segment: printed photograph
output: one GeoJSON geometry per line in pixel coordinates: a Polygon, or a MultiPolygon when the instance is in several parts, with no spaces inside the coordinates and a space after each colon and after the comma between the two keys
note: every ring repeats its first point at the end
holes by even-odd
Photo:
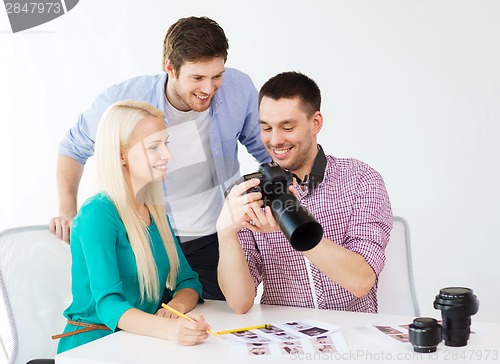
{"type": "Polygon", "coordinates": [[[299,340],[295,340],[297,341],[287,341],[280,343],[280,345],[281,353],[287,355],[299,354],[303,354],[304,352],[301,341],[299,340]]]}
{"type": "Polygon", "coordinates": [[[313,346],[315,354],[316,353],[329,353],[338,352],[333,344],[329,344],[327,345],[323,345],[313,346]]]}
{"type": "Polygon", "coordinates": [[[399,341],[404,343],[409,341],[409,339],[408,334],[397,334],[393,335],[389,335],[393,338],[399,341]]]}
{"type": "Polygon", "coordinates": [[[254,356],[271,355],[270,351],[269,346],[268,344],[250,343],[251,344],[247,344],[247,347],[249,356],[254,356]]]}
{"type": "Polygon", "coordinates": [[[382,332],[388,335],[390,335],[401,334],[402,332],[390,326],[379,326],[375,325],[376,328],[382,332]]]}
{"type": "Polygon", "coordinates": [[[264,332],[262,333],[270,334],[279,332],[283,332],[284,330],[280,328],[273,325],[272,325],[268,328],[262,328],[258,330],[264,332]]]}
{"type": "Polygon", "coordinates": [[[319,336],[312,339],[311,338],[311,342],[313,345],[326,344],[333,344],[333,341],[331,337],[329,336],[319,336]]]}
{"type": "Polygon", "coordinates": [[[309,328],[312,325],[308,325],[301,322],[288,322],[284,324],[292,328],[297,331],[309,328]]]}
{"type": "Polygon", "coordinates": [[[321,335],[329,331],[329,330],[323,328],[317,327],[313,327],[303,330],[299,330],[300,333],[310,336],[316,336],[321,335]]]}
{"type": "Polygon", "coordinates": [[[258,335],[255,332],[251,331],[238,331],[230,334],[239,338],[254,342],[268,342],[272,341],[268,339],[258,335]]]}

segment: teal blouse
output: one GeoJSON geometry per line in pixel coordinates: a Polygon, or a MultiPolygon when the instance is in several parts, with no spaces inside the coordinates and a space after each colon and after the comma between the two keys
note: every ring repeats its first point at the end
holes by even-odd
{"type": "MultiPolygon", "coordinates": [[[[58,353],[68,350],[107,335],[117,330],[118,321],[124,312],[133,307],[151,314],[155,313],[160,303],[159,301],[148,301],[140,302],[140,295],[135,258],[123,223],[114,204],[106,195],[99,193],[88,199],[81,208],[74,220],[71,233],[72,277],[72,303],[63,313],[68,320],[107,325],[111,330],[96,330],[61,338],[58,347],[58,353]]],[[[151,223],[148,229],[151,239],[151,246],[159,277],[160,287],[165,287],[169,270],[169,260],[155,222],[151,218],[151,223]]],[[[192,270],[173,234],[179,257],[180,264],[175,291],[169,291],[173,295],[182,288],[190,288],[198,292],[201,301],[202,287],[197,273],[192,270]]],[[[81,329],[81,327],[68,324],[63,332],[68,332],[81,329]]],[[[161,288],[160,298],[163,292],[161,288]]]]}

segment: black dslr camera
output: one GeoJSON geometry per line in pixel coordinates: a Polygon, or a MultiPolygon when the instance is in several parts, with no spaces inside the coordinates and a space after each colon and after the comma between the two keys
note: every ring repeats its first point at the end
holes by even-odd
{"type": "Polygon", "coordinates": [[[269,206],[282,231],[294,249],[301,251],[310,250],[318,244],[323,236],[323,228],[309,212],[305,207],[301,205],[294,195],[289,192],[289,187],[293,182],[293,175],[289,170],[283,169],[275,162],[261,164],[258,172],[245,175],[241,178],[245,181],[255,178],[260,179],[260,184],[248,190],[247,193],[252,192],[261,192],[263,201],[265,206],[269,206]]]}

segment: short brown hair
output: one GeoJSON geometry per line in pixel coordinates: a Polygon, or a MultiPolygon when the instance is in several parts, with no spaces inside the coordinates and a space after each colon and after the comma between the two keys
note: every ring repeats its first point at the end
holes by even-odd
{"type": "Polygon", "coordinates": [[[186,62],[204,61],[217,57],[222,57],[226,63],[228,51],[228,41],[222,28],[213,20],[207,17],[190,17],[179,19],[176,23],[172,24],[167,31],[163,44],[162,68],[166,72],[165,63],[167,59],[171,62],[175,72],[179,71],[181,66],[186,62]]]}
{"type": "Polygon", "coordinates": [[[303,109],[307,114],[308,116],[312,116],[316,111],[320,111],[321,101],[321,93],[319,88],[315,81],[300,72],[284,72],[277,75],[268,80],[261,88],[259,92],[259,106],[263,97],[268,97],[277,100],[284,98],[292,99],[296,97],[300,99],[303,109]]]}

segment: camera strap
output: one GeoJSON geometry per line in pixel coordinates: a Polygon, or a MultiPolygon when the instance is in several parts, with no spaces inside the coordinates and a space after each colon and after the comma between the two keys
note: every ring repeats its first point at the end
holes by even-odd
{"type": "Polygon", "coordinates": [[[327,163],[327,160],[321,145],[318,144],[318,152],[311,170],[310,174],[305,176],[303,181],[294,174],[294,176],[300,186],[307,186],[307,189],[311,192],[317,185],[323,181],[327,163]]]}

